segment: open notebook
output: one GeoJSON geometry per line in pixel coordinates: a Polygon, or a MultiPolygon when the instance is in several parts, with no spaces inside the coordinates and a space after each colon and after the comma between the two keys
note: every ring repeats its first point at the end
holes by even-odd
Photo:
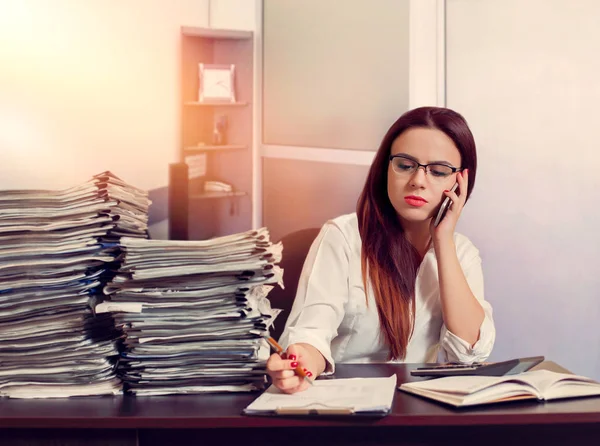
{"type": "Polygon", "coordinates": [[[288,415],[385,415],[390,413],[396,387],[396,375],[384,378],[360,378],[317,380],[307,390],[293,394],[285,394],[274,386],[270,387],[247,407],[243,412],[248,415],[265,415],[269,414],[288,415]]]}
{"type": "Polygon", "coordinates": [[[399,388],[404,391],[432,399],[458,407],[468,406],[526,399],[549,400],[578,397],[600,395],[600,384],[589,378],[570,374],[560,373],[544,370],[535,370],[515,375],[499,377],[489,376],[454,376],[402,384],[399,388]]]}

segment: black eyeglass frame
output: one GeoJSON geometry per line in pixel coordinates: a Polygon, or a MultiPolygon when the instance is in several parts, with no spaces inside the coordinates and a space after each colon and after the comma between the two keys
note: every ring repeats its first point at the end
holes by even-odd
{"type": "Polygon", "coordinates": [[[389,162],[392,162],[394,158],[401,158],[412,162],[417,165],[415,172],[421,167],[423,167],[426,174],[428,173],[428,169],[426,169],[430,166],[443,166],[449,168],[454,173],[460,172],[464,170],[464,168],[459,168],[449,165],[441,163],[436,163],[422,164],[412,158],[399,154],[394,155],[389,155],[389,162]]]}

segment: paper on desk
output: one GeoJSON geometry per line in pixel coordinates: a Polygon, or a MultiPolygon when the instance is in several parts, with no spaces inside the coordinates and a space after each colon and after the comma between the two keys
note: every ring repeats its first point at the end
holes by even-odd
{"type": "Polygon", "coordinates": [[[85,241],[93,240],[94,242],[98,241],[89,237],[98,237],[106,235],[107,230],[116,226],[112,223],[104,223],[99,225],[96,224],[91,227],[79,228],[43,233],[34,232],[34,233],[21,232],[2,236],[0,240],[0,245],[5,244],[19,242],[26,242],[31,244],[36,243],[44,243],[60,241],[67,241],[71,242],[76,240],[85,241]]]}
{"type": "Polygon", "coordinates": [[[105,286],[103,290],[105,294],[111,294],[121,292],[138,292],[162,290],[164,292],[175,289],[179,290],[183,289],[187,290],[202,289],[208,290],[215,287],[234,285],[241,287],[246,287],[256,284],[263,284],[267,283],[278,284],[282,283],[283,270],[278,265],[273,265],[268,271],[261,274],[243,275],[238,272],[214,272],[206,274],[181,277],[174,276],[170,277],[164,277],[152,280],[136,281],[132,280],[129,276],[117,273],[112,282],[105,286]]]}
{"type": "Polygon", "coordinates": [[[26,382],[16,383],[0,389],[0,396],[5,396],[11,398],[36,399],[37,398],[62,398],[76,396],[115,395],[122,393],[122,386],[120,381],[116,378],[111,378],[106,380],[87,384],[44,384],[26,382]]]}
{"type": "Polygon", "coordinates": [[[257,386],[252,384],[243,384],[241,385],[223,385],[193,386],[171,387],[173,386],[158,388],[135,388],[131,390],[132,392],[139,396],[153,396],[177,394],[190,394],[203,393],[226,392],[248,392],[258,390],[257,386]]]}
{"type": "Polygon", "coordinates": [[[281,409],[296,409],[309,411],[313,409],[326,414],[328,410],[334,411],[341,409],[349,409],[352,413],[369,412],[388,413],[391,409],[397,380],[395,375],[385,378],[358,378],[323,380],[316,380],[313,385],[304,391],[292,394],[284,394],[274,386],[272,386],[247,407],[243,412],[250,415],[254,414],[275,413],[281,409]]]}

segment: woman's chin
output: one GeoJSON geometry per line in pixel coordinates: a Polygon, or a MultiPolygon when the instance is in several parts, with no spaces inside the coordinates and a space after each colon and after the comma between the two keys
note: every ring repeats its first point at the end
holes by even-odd
{"type": "Polygon", "coordinates": [[[428,212],[418,209],[411,209],[407,210],[403,210],[397,213],[401,221],[410,224],[422,224],[429,223],[431,217],[428,212]]]}

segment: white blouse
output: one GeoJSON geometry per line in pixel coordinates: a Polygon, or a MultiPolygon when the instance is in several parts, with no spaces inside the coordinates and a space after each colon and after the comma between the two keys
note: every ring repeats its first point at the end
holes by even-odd
{"type": "MultiPolygon", "coordinates": [[[[328,362],[325,373],[334,372],[336,362],[351,363],[386,362],[389,350],[380,334],[380,322],[372,290],[370,290],[367,304],[361,271],[361,241],[359,233],[357,214],[353,213],[341,216],[326,223],[311,247],[300,277],[296,296],[280,342],[285,347],[294,343],[307,343],[317,348],[328,362]]],[[[427,252],[419,268],[415,286],[416,312],[414,331],[407,347],[406,357],[396,362],[417,363],[443,361],[467,363],[484,361],[490,355],[495,339],[495,329],[492,317],[492,307],[484,298],[483,276],[479,251],[465,236],[455,233],[454,239],[459,260],[471,290],[484,309],[485,317],[480,328],[479,340],[472,346],[445,328],[442,316],[436,256],[433,247],[427,252]]]]}

